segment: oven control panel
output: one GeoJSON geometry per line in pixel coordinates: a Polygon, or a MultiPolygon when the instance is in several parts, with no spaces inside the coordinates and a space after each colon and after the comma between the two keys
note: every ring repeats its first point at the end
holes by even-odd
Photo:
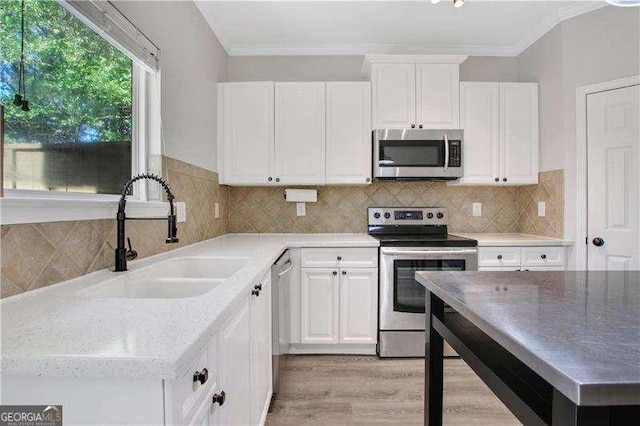
{"type": "Polygon", "coordinates": [[[447,212],[445,208],[432,207],[424,208],[409,207],[405,208],[368,207],[368,226],[391,225],[447,225],[447,212]]]}

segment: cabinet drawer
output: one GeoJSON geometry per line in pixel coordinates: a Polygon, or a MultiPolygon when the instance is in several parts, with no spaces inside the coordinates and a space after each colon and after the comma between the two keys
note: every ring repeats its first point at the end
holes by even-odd
{"type": "Polygon", "coordinates": [[[378,263],[378,252],[376,248],[310,248],[301,250],[301,267],[317,267],[321,268],[334,267],[349,267],[353,268],[366,267],[377,267],[378,263]]]}
{"type": "Polygon", "coordinates": [[[205,348],[193,361],[180,377],[173,382],[172,387],[171,399],[175,410],[175,416],[180,423],[184,423],[194,416],[196,410],[202,405],[202,401],[215,385],[215,370],[209,362],[209,357],[208,348],[205,348]],[[205,383],[198,386],[194,386],[194,373],[201,372],[206,368],[208,372],[208,377],[205,383]]]}
{"type": "Polygon", "coordinates": [[[479,268],[486,267],[506,267],[510,266],[519,267],[521,263],[521,249],[517,247],[480,247],[478,251],[478,264],[479,268]]]}
{"type": "Polygon", "coordinates": [[[522,250],[522,263],[523,267],[565,267],[565,247],[524,247],[522,250]]]}

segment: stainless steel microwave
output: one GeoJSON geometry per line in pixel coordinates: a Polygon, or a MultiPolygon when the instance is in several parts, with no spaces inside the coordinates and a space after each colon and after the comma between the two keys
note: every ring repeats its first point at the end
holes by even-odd
{"type": "Polygon", "coordinates": [[[375,129],[373,133],[373,174],[375,179],[395,179],[454,180],[463,176],[462,150],[463,130],[407,129],[375,129]]]}

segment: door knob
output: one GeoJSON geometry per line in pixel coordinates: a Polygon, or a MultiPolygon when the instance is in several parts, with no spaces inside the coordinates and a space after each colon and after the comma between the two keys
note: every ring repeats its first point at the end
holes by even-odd
{"type": "Polygon", "coordinates": [[[593,239],[592,242],[594,246],[599,247],[603,246],[605,243],[603,239],[599,237],[597,237],[593,239]]]}

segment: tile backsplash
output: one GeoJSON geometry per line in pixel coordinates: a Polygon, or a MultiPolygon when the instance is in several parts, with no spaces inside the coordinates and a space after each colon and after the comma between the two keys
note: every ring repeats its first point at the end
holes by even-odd
{"type": "Polygon", "coordinates": [[[463,187],[449,186],[441,182],[385,182],[377,181],[367,186],[328,186],[319,188],[318,203],[306,203],[306,216],[297,216],[295,203],[285,202],[283,195],[284,188],[264,187],[232,187],[230,191],[229,231],[243,233],[267,232],[318,233],[345,232],[367,232],[367,206],[439,206],[448,208],[450,230],[454,232],[524,232],[555,237],[562,237],[563,184],[562,171],[540,172],[540,184],[521,187],[463,187]],[[537,218],[537,201],[547,201],[547,214],[545,218],[537,218]],[[472,216],[472,203],[482,203],[482,217],[472,216]],[[535,205],[535,213],[531,208],[535,205]]]}
{"type": "MultiPolygon", "coordinates": [[[[31,224],[7,225],[1,226],[1,296],[5,297],[66,280],[113,265],[116,236],[115,219],[57,222],[31,224]]],[[[214,237],[228,232],[227,214],[229,187],[218,185],[218,177],[216,173],[167,157],[163,157],[163,172],[176,196],[176,200],[186,202],[187,222],[177,224],[180,243],[171,245],[165,244],[166,221],[127,221],[127,233],[140,258],[149,256],[214,237]],[[214,219],[214,202],[220,203],[220,219],[214,219]]]]}

